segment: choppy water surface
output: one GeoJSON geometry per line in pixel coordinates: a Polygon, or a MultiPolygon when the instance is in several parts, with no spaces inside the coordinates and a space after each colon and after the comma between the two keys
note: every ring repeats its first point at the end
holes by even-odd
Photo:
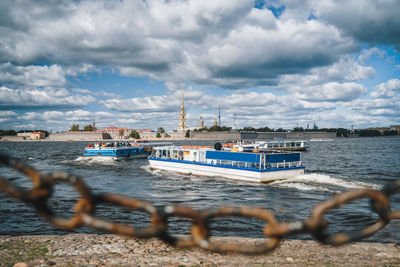
{"type": "MultiPolygon", "coordinates": [[[[87,160],[81,157],[87,142],[40,142],[0,143],[0,152],[22,159],[41,171],[48,172],[59,170],[70,172],[81,176],[94,192],[109,192],[147,200],[158,206],[175,203],[186,205],[198,210],[206,209],[222,205],[250,205],[264,207],[274,212],[278,220],[283,221],[303,220],[308,217],[312,207],[316,204],[328,199],[337,193],[358,188],[381,189],[386,183],[400,178],[400,138],[362,138],[358,139],[336,139],[331,142],[309,142],[310,146],[308,151],[302,153],[302,159],[306,167],[305,174],[289,180],[266,184],[249,183],[214,177],[200,177],[149,170],[147,159],[115,161],[104,159],[87,160]]],[[[62,234],[67,232],[53,227],[48,223],[39,219],[31,206],[16,201],[0,192],[0,234],[22,235],[27,234],[62,234]]],[[[369,210],[369,200],[361,199],[326,214],[325,218],[330,222],[329,232],[349,231],[373,224],[378,217],[369,210]]],[[[212,234],[219,235],[262,237],[262,222],[252,219],[234,218],[212,221],[212,234]]],[[[96,212],[96,216],[140,226],[147,225],[149,219],[147,215],[103,204],[96,212]]],[[[78,195],[68,185],[56,185],[54,196],[50,199],[50,206],[64,216],[70,214],[78,195]]],[[[368,240],[383,242],[400,242],[400,220],[391,223],[368,240]]],[[[7,168],[1,167],[1,174],[22,188],[30,188],[31,184],[27,178],[7,168]]],[[[189,222],[172,219],[170,233],[188,234],[189,222]]],[[[400,210],[400,196],[391,197],[393,210],[400,210]]],[[[83,227],[73,231],[81,233],[95,233],[96,231],[83,227]]],[[[298,235],[291,238],[310,239],[310,235],[298,235]]],[[[205,141],[194,141],[190,144],[211,144],[205,141]]]]}

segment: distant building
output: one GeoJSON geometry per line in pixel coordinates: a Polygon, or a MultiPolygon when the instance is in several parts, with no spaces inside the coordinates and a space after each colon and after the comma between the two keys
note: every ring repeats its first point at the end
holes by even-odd
{"type": "Polygon", "coordinates": [[[104,129],[100,129],[95,132],[102,133],[106,133],[110,135],[112,139],[116,138],[120,138],[120,132],[122,129],[124,133],[122,137],[129,135],[131,131],[132,130],[127,128],[121,127],[123,128],[116,127],[112,125],[109,127],[104,129]]]}
{"type": "Polygon", "coordinates": [[[178,128],[178,132],[184,132],[186,129],[186,113],[184,109],[183,89],[183,87],[182,85],[181,98],[181,102],[179,118],[178,128]]]}
{"type": "MultiPolygon", "coordinates": [[[[374,128],[370,127],[372,128],[367,128],[367,130],[372,130],[379,131],[382,135],[385,131],[389,131],[393,129],[386,127],[372,127],[374,128]]],[[[395,130],[394,128],[393,130],[395,130]]]]}
{"type": "Polygon", "coordinates": [[[31,138],[29,139],[44,139],[45,137],[45,133],[43,132],[38,131],[36,132],[31,132],[29,137],[31,138]]]}
{"type": "Polygon", "coordinates": [[[400,125],[391,125],[390,128],[390,130],[395,130],[399,132],[400,132],[400,125]]]}
{"type": "Polygon", "coordinates": [[[218,124],[217,119],[214,119],[214,127],[218,127],[218,124]]]}
{"type": "Polygon", "coordinates": [[[138,129],[137,131],[140,133],[149,132],[150,133],[154,131],[150,129],[138,129]]]}
{"type": "Polygon", "coordinates": [[[24,139],[44,139],[45,137],[45,133],[40,131],[35,131],[33,132],[29,132],[17,133],[18,138],[19,137],[22,137],[24,139]]]}
{"type": "Polygon", "coordinates": [[[313,128],[313,130],[318,130],[318,126],[314,123],[313,128]]]}
{"type": "Polygon", "coordinates": [[[204,121],[202,120],[202,116],[200,116],[199,123],[199,127],[198,125],[199,129],[205,128],[204,127],[204,121]]]}
{"type": "Polygon", "coordinates": [[[17,133],[17,136],[21,137],[30,138],[30,136],[31,132],[24,132],[22,133],[17,133]]]}

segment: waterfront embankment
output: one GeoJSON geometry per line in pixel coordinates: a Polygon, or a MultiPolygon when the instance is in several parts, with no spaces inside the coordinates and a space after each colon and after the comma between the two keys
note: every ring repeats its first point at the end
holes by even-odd
{"type": "MultiPolygon", "coordinates": [[[[151,141],[160,141],[195,140],[238,140],[261,139],[300,139],[323,138],[336,138],[336,133],[332,132],[191,132],[190,137],[186,137],[185,133],[166,133],[158,137],[156,132],[148,132],[144,133],[141,133],[141,137],[140,141],[146,140],[151,141]]],[[[56,133],[50,134],[48,138],[44,139],[34,139],[34,141],[61,141],[65,142],[76,141],[135,141],[135,139],[131,139],[114,137],[104,133],[86,132],[64,132],[60,133],[56,133]]],[[[27,139],[22,136],[5,136],[0,137],[0,141],[12,141],[16,142],[21,141],[32,141],[32,139],[27,139]]]]}
{"type": "MultiPolygon", "coordinates": [[[[207,251],[198,248],[188,249],[178,249],[168,245],[158,239],[139,240],[110,234],[70,234],[62,235],[0,236],[0,266],[146,266],[306,266],[400,266],[400,245],[391,243],[375,243],[359,242],[343,246],[338,248],[319,244],[315,241],[287,240],[283,241],[279,247],[273,251],[262,255],[220,254],[207,251]]],[[[260,240],[228,237],[219,237],[218,241],[230,242],[239,241],[244,245],[253,243],[260,240]]]]}

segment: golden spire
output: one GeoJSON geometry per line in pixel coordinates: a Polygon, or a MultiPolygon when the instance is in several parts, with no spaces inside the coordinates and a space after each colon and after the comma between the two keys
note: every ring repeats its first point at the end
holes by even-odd
{"type": "Polygon", "coordinates": [[[184,109],[184,103],[183,92],[184,84],[182,84],[181,95],[181,102],[179,118],[178,128],[178,132],[184,132],[186,129],[186,113],[184,109]]]}
{"type": "Polygon", "coordinates": [[[184,83],[182,84],[181,93],[181,109],[185,108],[184,107],[184,102],[183,93],[184,83]]]}

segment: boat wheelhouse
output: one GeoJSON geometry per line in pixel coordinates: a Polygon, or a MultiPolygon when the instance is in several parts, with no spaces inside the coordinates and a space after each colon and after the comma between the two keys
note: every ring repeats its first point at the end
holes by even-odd
{"type": "Polygon", "coordinates": [[[301,162],[301,154],[298,152],[289,152],[285,153],[281,152],[262,153],[242,152],[219,151],[209,147],[177,146],[166,146],[164,147],[154,147],[151,154],[148,159],[151,168],[177,172],[187,174],[206,176],[219,176],[231,179],[266,183],[291,178],[303,174],[305,168],[301,162]]]}
{"type": "Polygon", "coordinates": [[[85,149],[83,157],[110,157],[115,160],[120,159],[124,159],[133,158],[131,159],[140,158],[146,158],[149,154],[149,149],[140,144],[132,143],[134,144],[128,143],[103,143],[101,144],[98,143],[94,144],[89,144],[85,149]]]}

